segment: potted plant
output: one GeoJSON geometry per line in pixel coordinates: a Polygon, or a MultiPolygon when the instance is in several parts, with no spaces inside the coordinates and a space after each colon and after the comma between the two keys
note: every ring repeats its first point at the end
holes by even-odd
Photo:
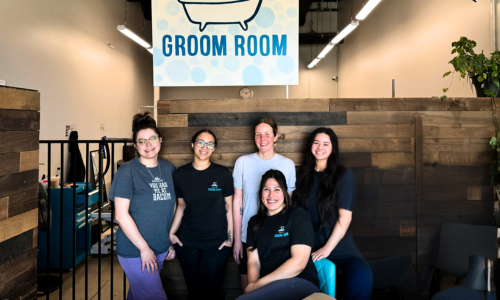
{"type": "MultiPolygon", "coordinates": [[[[448,63],[453,65],[455,74],[457,71],[464,80],[467,75],[475,86],[477,97],[497,97],[500,93],[500,86],[498,74],[500,63],[500,51],[496,51],[488,58],[483,53],[477,54],[473,51],[476,46],[476,42],[465,37],[461,37],[460,40],[452,43],[453,48],[451,54],[458,54],[448,63]]],[[[451,74],[452,70],[443,74],[443,78],[451,74]]],[[[443,89],[444,94],[448,91],[449,87],[443,89]]],[[[447,99],[445,94],[442,99],[443,100],[447,99]]]]}

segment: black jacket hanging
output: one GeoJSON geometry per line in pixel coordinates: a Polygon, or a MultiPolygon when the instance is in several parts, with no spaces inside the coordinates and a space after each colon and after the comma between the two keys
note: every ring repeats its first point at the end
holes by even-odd
{"type": "MultiPolygon", "coordinates": [[[[69,143],[69,154],[70,152],[69,163],[70,165],[68,175],[68,182],[85,182],[85,167],[80,150],[77,144],[73,144],[69,143]],[[77,175],[74,179],[74,172],[77,175]]],[[[70,134],[69,140],[78,140],[78,132],[73,130],[70,134]]]]}

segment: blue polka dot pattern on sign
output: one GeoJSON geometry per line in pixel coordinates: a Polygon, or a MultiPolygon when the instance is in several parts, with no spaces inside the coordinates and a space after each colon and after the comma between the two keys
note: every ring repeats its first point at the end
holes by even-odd
{"type": "Polygon", "coordinates": [[[239,59],[235,57],[231,56],[224,58],[224,66],[227,70],[232,71],[236,71],[239,67],[239,59]]]}
{"type": "Polygon", "coordinates": [[[283,22],[285,22],[287,17],[284,13],[280,13],[279,15],[278,13],[278,21],[283,22]]]}
{"type": "Polygon", "coordinates": [[[153,66],[156,67],[161,66],[164,62],[166,57],[165,57],[160,49],[155,47],[154,49],[153,47],[153,66]]]}
{"type": "Polygon", "coordinates": [[[167,3],[165,7],[165,12],[170,15],[174,15],[178,14],[179,10],[179,5],[177,1],[171,1],[167,3]]]}
{"type": "Polygon", "coordinates": [[[281,72],[285,73],[289,73],[293,71],[294,69],[294,61],[291,57],[287,56],[283,56],[279,58],[278,57],[277,64],[278,68],[281,72]]]}
{"type": "Polygon", "coordinates": [[[161,75],[156,75],[155,78],[156,83],[157,82],[161,82],[162,80],[163,79],[161,75]]]}
{"type": "Polygon", "coordinates": [[[179,19],[180,24],[181,23],[185,23],[186,22],[186,18],[182,17],[179,19]]]}
{"type": "Polygon", "coordinates": [[[173,28],[170,30],[171,34],[176,34],[177,33],[177,29],[175,28],[173,28]]]}
{"type": "Polygon", "coordinates": [[[292,7],[293,8],[289,8],[287,11],[287,15],[291,18],[295,18],[297,15],[297,11],[296,9],[292,7]]]}
{"type": "Polygon", "coordinates": [[[207,27],[207,31],[210,32],[214,32],[215,30],[215,29],[214,25],[208,25],[207,27]]]}
{"type": "Polygon", "coordinates": [[[190,75],[190,70],[188,65],[185,61],[178,59],[171,61],[166,67],[166,72],[170,80],[174,82],[184,82],[188,80],[190,75]]]}
{"type": "Polygon", "coordinates": [[[245,85],[261,85],[264,81],[264,75],[260,68],[257,67],[253,65],[249,65],[243,70],[242,74],[242,78],[245,85]]]}
{"type": "Polygon", "coordinates": [[[279,3],[277,3],[274,5],[274,9],[277,11],[281,11],[283,7],[281,3],[277,2],[279,3]]]}
{"type": "Polygon", "coordinates": [[[211,85],[218,86],[232,85],[234,83],[232,79],[228,76],[225,75],[221,75],[216,77],[212,80],[211,85]]]}
{"type": "Polygon", "coordinates": [[[157,23],[157,28],[160,30],[164,30],[168,28],[168,22],[166,20],[162,19],[160,19],[157,23]]]}
{"type": "Polygon", "coordinates": [[[283,30],[282,26],[281,25],[276,23],[276,24],[273,25],[273,33],[277,34],[281,34],[283,30]]]}
{"type": "Polygon", "coordinates": [[[253,63],[257,65],[261,65],[263,61],[262,57],[258,56],[253,59],[253,63]]]}
{"type": "Polygon", "coordinates": [[[277,77],[279,74],[279,70],[275,67],[273,67],[269,69],[269,75],[272,77],[277,77]]]}
{"type": "Polygon", "coordinates": [[[253,25],[251,25],[249,29],[251,33],[256,33],[258,30],[257,26],[253,25]]]}
{"type": "Polygon", "coordinates": [[[214,67],[218,67],[219,63],[220,62],[216,59],[212,59],[211,62],[211,66],[214,67]]]}
{"type": "Polygon", "coordinates": [[[198,62],[198,58],[194,57],[190,59],[190,63],[193,65],[198,65],[199,61],[198,62]]]}
{"type": "Polygon", "coordinates": [[[268,28],[274,23],[275,19],[275,15],[272,9],[271,9],[267,7],[261,7],[256,17],[255,16],[255,21],[259,27],[266,28],[268,28]]]}
{"type": "Polygon", "coordinates": [[[197,34],[199,31],[200,30],[196,27],[191,27],[190,31],[191,31],[192,34],[197,34]]]}
{"type": "Polygon", "coordinates": [[[240,25],[236,24],[233,24],[229,26],[228,31],[230,33],[234,35],[237,35],[240,31],[240,25]]]}
{"type": "Polygon", "coordinates": [[[202,68],[196,67],[198,68],[194,68],[191,72],[191,78],[194,82],[199,83],[201,83],[205,81],[206,79],[206,75],[202,68]]]}

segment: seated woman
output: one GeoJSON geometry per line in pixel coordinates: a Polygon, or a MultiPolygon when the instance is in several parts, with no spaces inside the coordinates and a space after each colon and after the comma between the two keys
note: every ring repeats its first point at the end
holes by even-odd
{"type": "Polygon", "coordinates": [[[319,291],[319,282],[316,269],[311,257],[311,251],[314,240],[313,229],[307,212],[301,208],[289,206],[291,200],[287,190],[286,178],[279,170],[269,170],[262,177],[259,190],[259,194],[261,199],[257,214],[250,219],[247,232],[248,276],[248,285],[244,294],[236,299],[243,300],[256,299],[260,300],[271,299],[284,299],[288,300],[301,299],[319,291]]]}
{"type": "Polygon", "coordinates": [[[312,255],[314,261],[325,258],[333,262],[337,269],[342,270],[342,279],[337,286],[339,299],[350,300],[370,300],[372,287],[373,277],[371,269],[354,243],[352,235],[348,229],[351,223],[354,198],[354,177],[351,170],[346,168],[339,163],[339,148],[337,136],[331,128],[318,128],[311,134],[306,150],[304,162],[297,175],[297,188],[293,195],[293,205],[307,210],[310,216],[314,231],[314,251],[312,255]]]}

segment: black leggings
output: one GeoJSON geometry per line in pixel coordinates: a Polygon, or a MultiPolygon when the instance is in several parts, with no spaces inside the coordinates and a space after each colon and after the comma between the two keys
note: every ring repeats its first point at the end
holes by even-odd
{"type": "Polygon", "coordinates": [[[314,293],[319,293],[320,291],[316,285],[305,279],[295,277],[276,281],[265,286],[238,297],[236,300],[300,300],[305,298],[314,293]]]}
{"type": "Polygon", "coordinates": [[[228,247],[224,247],[219,251],[217,247],[213,250],[205,250],[186,245],[181,247],[176,244],[174,246],[183,272],[187,287],[189,299],[192,300],[205,299],[209,300],[215,298],[220,289],[228,258],[232,252],[232,248],[228,247]]]}

